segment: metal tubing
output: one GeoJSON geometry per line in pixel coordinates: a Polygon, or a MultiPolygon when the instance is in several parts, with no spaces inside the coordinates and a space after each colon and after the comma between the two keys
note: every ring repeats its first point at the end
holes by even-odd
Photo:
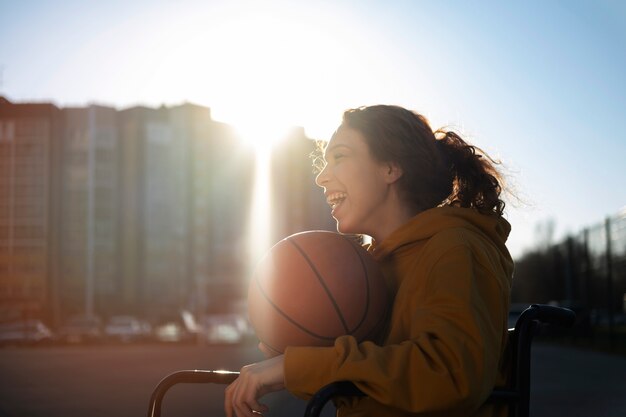
{"type": "Polygon", "coordinates": [[[183,370],[172,373],[161,380],[154,390],[151,397],[148,413],[148,417],[160,417],[161,413],[161,406],[164,395],[173,385],[180,383],[205,383],[228,384],[232,382],[239,376],[239,372],[225,371],[197,370],[183,370]]]}

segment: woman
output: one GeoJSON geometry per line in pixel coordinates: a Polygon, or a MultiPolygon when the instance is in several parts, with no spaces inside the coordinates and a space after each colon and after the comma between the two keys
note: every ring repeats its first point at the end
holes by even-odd
{"type": "Polygon", "coordinates": [[[452,132],[432,131],[424,117],[400,107],[381,105],[350,110],[344,113],[343,121],[324,151],[325,166],[315,180],[324,190],[339,232],[370,235],[374,240],[369,250],[380,263],[395,297],[392,314],[383,343],[358,342],[351,336],[338,337],[333,347],[290,347],[282,355],[242,368],[240,377],[226,389],[225,405],[227,416],[253,416],[268,409],[257,400],[266,393],[285,388],[304,399],[326,384],[338,380],[352,380],[368,397],[341,401],[338,411],[339,416],[479,415],[492,416],[504,410],[483,404],[493,387],[504,382],[507,316],[513,263],[504,243],[511,228],[502,217],[504,204],[500,198],[501,180],[492,160],[452,132]]]}

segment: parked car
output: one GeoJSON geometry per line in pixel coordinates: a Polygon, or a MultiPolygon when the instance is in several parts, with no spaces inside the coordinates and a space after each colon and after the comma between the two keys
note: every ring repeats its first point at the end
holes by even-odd
{"type": "Polygon", "coordinates": [[[153,333],[153,337],[157,342],[170,343],[188,343],[195,340],[195,334],[190,333],[185,327],[184,325],[176,321],[167,321],[169,322],[162,323],[154,327],[153,333]]]}
{"type": "Polygon", "coordinates": [[[243,343],[249,340],[253,334],[249,323],[245,316],[239,314],[232,313],[228,314],[216,314],[205,316],[202,321],[203,332],[206,342],[210,344],[238,344],[243,343]]]}
{"type": "Polygon", "coordinates": [[[151,327],[148,323],[133,316],[124,315],[122,316],[112,316],[105,327],[105,334],[108,340],[123,342],[132,342],[148,340],[151,334],[151,327]]]}
{"type": "Polygon", "coordinates": [[[181,310],[178,314],[162,317],[158,324],[153,327],[153,339],[158,342],[173,343],[189,343],[199,340],[199,336],[202,332],[202,328],[196,320],[195,315],[188,310],[181,310]]]}
{"type": "Polygon", "coordinates": [[[0,345],[38,345],[50,343],[53,339],[53,333],[46,325],[39,320],[33,319],[26,319],[28,320],[23,320],[0,324],[0,345]]]}
{"type": "Polygon", "coordinates": [[[99,317],[95,316],[78,315],[68,318],[62,326],[58,329],[57,336],[57,340],[64,343],[96,343],[101,342],[103,338],[102,321],[99,317]]]}

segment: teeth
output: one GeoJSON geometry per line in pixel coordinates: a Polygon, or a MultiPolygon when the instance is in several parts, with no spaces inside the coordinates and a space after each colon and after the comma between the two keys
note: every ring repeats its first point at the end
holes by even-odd
{"type": "Polygon", "coordinates": [[[343,192],[334,192],[336,193],[329,194],[327,197],[327,202],[331,207],[332,208],[336,207],[342,201],[347,197],[347,194],[343,192]]]}

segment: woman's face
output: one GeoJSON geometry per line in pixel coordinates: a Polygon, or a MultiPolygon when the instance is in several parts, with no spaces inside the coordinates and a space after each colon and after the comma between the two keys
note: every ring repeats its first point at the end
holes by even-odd
{"type": "Polygon", "coordinates": [[[385,207],[389,191],[388,172],[388,164],[380,163],[373,158],[365,139],[359,131],[345,126],[341,126],[326,147],[324,157],[326,163],[324,168],[316,178],[317,185],[324,188],[326,199],[332,210],[332,216],[336,219],[338,232],[344,233],[365,234],[376,237],[377,227],[384,221],[385,207]]]}

